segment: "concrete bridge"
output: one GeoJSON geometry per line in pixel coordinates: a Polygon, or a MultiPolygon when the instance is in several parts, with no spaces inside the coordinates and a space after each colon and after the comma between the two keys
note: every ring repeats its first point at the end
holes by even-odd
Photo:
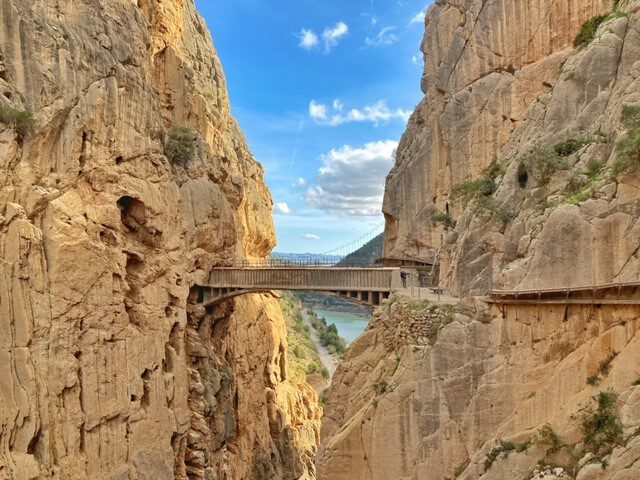
{"type": "Polygon", "coordinates": [[[401,272],[399,268],[376,268],[372,267],[354,268],[347,268],[315,266],[269,266],[267,267],[223,267],[212,270],[207,283],[197,287],[197,303],[209,307],[234,297],[249,293],[262,293],[276,290],[309,291],[332,293],[357,302],[372,306],[380,305],[383,299],[388,298],[395,289],[402,288],[401,272]]]}

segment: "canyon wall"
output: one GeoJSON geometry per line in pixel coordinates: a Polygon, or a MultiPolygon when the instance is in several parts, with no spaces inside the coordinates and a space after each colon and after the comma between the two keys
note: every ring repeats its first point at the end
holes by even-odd
{"type": "Polygon", "coordinates": [[[313,477],[313,454],[318,434],[319,413],[315,391],[288,376],[285,324],[276,300],[255,294],[205,312],[189,302],[192,287],[224,259],[266,257],[275,244],[271,198],[263,181],[263,169],[253,158],[230,110],[223,71],[206,27],[192,0],[77,0],[0,0],[0,259],[0,479],[61,478],[86,479],[296,479],[313,477]],[[188,162],[171,162],[163,152],[173,130],[186,126],[194,152],[188,162]]]}
{"type": "MultiPolygon", "coordinates": [[[[564,469],[562,478],[582,480],[630,480],[640,478],[640,315],[638,307],[568,308],[561,306],[520,306],[493,312],[495,319],[471,305],[439,310],[427,304],[397,300],[378,309],[367,331],[351,347],[333,379],[322,427],[322,444],[317,460],[319,479],[336,480],[441,480],[445,478],[463,480],[530,480],[538,464],[564,469]],[[619,396],[615,407],[622,429],[620,441],[604,459],[585,453],[575,455],[573,448],[582,441],[580,409],[595,404],[591,397],[612,390],[619,396]],[[566,447],[547,453],[555,446],[539,432],[547,426],[566,447]],[[501,454],[490,464],[485,463],[496,446],[501,454]],[[501,442],[511,442],[515,448],[500,450],[501,442]]],[[[552,474],[544,480],[556,480],[552,474]]]]}
{"type": "MultiPolygon", "coordinates": [[[[535,289],[636,281],[640,278],[640,178],[637,167],[640,120],[640,2],[584,0],[534,1],[500,0],[440,0],[428,11],[423,48],[426,63],[421,85],[425,95],[411,119],[397,151],[396,164],[388,176],[383,209],[386,218],[385,257],[417,259],[429,263],[440,258],[440,286],[463,299],[458,306],[444,306],[398,296],[378,308],[367,332],[352,345],[334,378],[325,410],[317,467],[319,479],[407,480],[600,479],[630,480],[640,478],[640,309],[635,305],[521,305],[490,309],[475,297],[495,288],[535,289]],[[609,438],[588,436],[589,428],[611,428],[609,438]],[[595,17],[590,33],[581,26],[595,17]]],[[[625,298],[640,299],[637,287],[622,291],[625,298]]]]}
{"type": "Polygon", "coordinates": [[[422,83],[425,96],[412,117],[398,149],[396,163],[388,178],[383,210],[386,216],[385,257],[414,257],[431,263],[437,252],[441,259],[441,282],[452,294],[483,294],[490,288],[534,288],[624,281],[638,277],[637,174],[611,174],[617,157],[615,144],[627,134],[620,120],[623,105],[639,103],[640,87],[637,77],[639,46],[638,1],[617,2],[620,10],[601,25],[591,43],[579,49],[572,45],[585,20],[613,10],[613,1],[584,0],[531,2],[466,0],[436,2],[429,12],[423,46],[426,62],[422,83]],[[519,182],[523,161],[537,152],[550,150],[569,140],[584,142],[564,160],[568,164],[543,186],[537,177],[519,182]],[[477,201],[467,205],[454,195],[455,187],[483,177],[492,165],[497,190],[486,203],[492,203],[479,214],[477,201]],[[583,173],[594,161],[607,164],[601,177],[585,179],[583,173]],[[627,242],[610,242],[611,238],[625,238],[627,242]],[[448,214],[447,224],[437,220],[448,214]]]}

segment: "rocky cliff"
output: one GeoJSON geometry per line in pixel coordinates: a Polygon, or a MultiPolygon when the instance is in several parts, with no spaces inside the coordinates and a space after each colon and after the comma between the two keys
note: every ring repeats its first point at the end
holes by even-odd
{"type": "MultiPolygon", "coordinates": [[[[440,257],[440,283],[448,292],[468,299],[494,288],[535,289],[639,280],[640,208],[638,162],[640,147],[640,3],[636,0],[614,2],[593,0],[527,1],[505,0],[441,0],[429,10],[423,48],[426,63],[422,84],[425,96],[412,117],[398,149],[396,163],[388,177],[383,209],[386,217],[385,257],[417,258],[429,263],[440,257]]],[[[320,479],[422,480],[461,479],[640,479],[640,312],[637,306],[522,305],[489,310],[486,304],[467,299],[455,308],[396,298],[379,308],[365,334],[353,344],[333,381],[323,422],[322,445],[316,462],[320,479]]],[[[625,294],[638,299],[637,290],[625,294]]]]}
{"type": "Polygon", "coordinates": [[[409,123],[398,150],[396,164],[388,178],[384,206],[387,222],[385,250],[386,257],[416,257],[429,262],[440,252],[442,285],[455,294],[484,293],[490,286],[516,288],[547,287],[624,281],[638,276],[637,174],[616,171],[617,143],[628,134],[620,118],[624,105],[638,104],[640,92],[637,74],[640,43],[638,1],[614,2],[606,0],[572,0],[533,2],[467,0],[439,2],[429,11],[423,49],[427,63],[421,85],[426,94],[409,123]],[[574,42],[585,22],[597,17],[589,36],[574,48],[574,42]],[[611,237],[628,241],[611,243],[611,237]]]}
{"type": "Polygon", "coordinates": [[[255,162],[230,111],[223,71],[204,23],[191,0],[79,1],[1,0],[0,5],[0,345],[0,478],[147,479],[205,479],[311,478],[319,415],[313,390],[288,378],[285,325],[276,301],[257,294],[205,312],[188,303],[192,287],[223,259],[267,256],[275,243],[271,198],[263,182],[261,165],[255,162]]]}
{"type": "Polygon", "coordinates": [[[318,478],[336,480],[446,480],[531,480],[537,468],[562,471],[562,475],[548,475],[545,480],[560,478],[583,480],[631,480],[640,477],[640,321],[637,307],[590,309],[555,307],[522,306],[494,316],[472,304],[447,308],[399,299],[380,308],[363,336],[353,343],[334,377],[323,421],[321,449],[317,458],[318,478]],[[585,420],[603,423],[592,437],[583,430],[585,420]],[[601,409],[600,396],[613,405],[601,409]]]}

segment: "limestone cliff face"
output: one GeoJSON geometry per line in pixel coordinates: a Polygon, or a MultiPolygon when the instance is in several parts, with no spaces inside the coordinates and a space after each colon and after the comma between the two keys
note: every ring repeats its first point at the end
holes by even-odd
{"type": "MultiPolygon", "coordinates": [[[[396,163],[387,180],[384,208],[386,219],[385,256],[432,261],[436,253],[441,259],[440,282],[451,293],[467,299],[493,288],[528,289],[632,281],[640,279],[640,202],[638,169],[617,170],[619,154],[615,145],[630,134],[620,118],[624,105],[640,106],[640,1],[615,2],[619,11],[607,17],[581,49],[572,45],[585,20],[613,11],[614,2],[591,0],[526,1],[506,0],[441,0],[430,9],[423,47],[427,63],[421,84],[426,95],[412,117],[398,149],[396,163]]],[[[467,300],[453,309],[393,298],[377,311],[367,332],[352,346],[334,378],[327,402],[317,463],[319,479],[422,480],[636,479],[640,477],[640,312],[637,306],[511,306],[489,312],[486,305],[467,300]],[[581,424],[598,394],[613,404],[607,420],[621,428],[612,444],[592,446],[581,424]],[[554,468],[535,473],[537,462],[554,468]]]]}
{"type": "Polygon", "coordinates": [[[442,313],[428,305],[395,300],[377,310],[368,330],[352,345],[334,377],[323,421],[323,441],[318,458],[318,478],[329,480],[440,480],[445,478],[465,480],[529,480],[538,463],[564,469],[564,478],[591,480],[640,478],[640,366],[640,316],[637,308],[578,308],[521,306],[497,313],[495,319],[468,304],[442,313]],[[548,425],[564,445],[581,442],[580,419],[571,418],[592,402],[591,397],[610,388],[619,395],[616,408],[623,430],[621,442],[606,459],[605,467],[587,454],[570,459],[567,446],[558,457],[546,452],[553,447],[538,431],[548,425]],[[521,446],[498,456],[491,466],[486,466],[487,457],[501,439],[521,446]],[[591,376],[598,376],[597,385],[587,382],[591,376]],[[434,339],[434,325],[440,329],[434,339]],[[569,467],[577,469],[575,478],[569,467]]]}
{"type": "Polygon", "coordinates": [[[398,151],[396,165],[388,177],[384,208],[387,221],[385,256],[409,256],[431,261],[436,252],[442,253],[441,283],[455,294],[483,293],[490,287],[525,288],[624,281],[638,276],[637,241],[637,175],[608,175],[617,157],[615,143],[627,133],[619,121],[623,105],[638,103],[640,85],[637,81],[640,7],[637,1],[618,2],[622,12],[601,24],[592,43],[583,49],[572,48],[575,36],[585,20],[613,10],[613,2],[596,0],[525,2],[468,0],[436,3],[429,13],[423,49],[427,59],[422,85],[426,95],[411,119],[398,151]],[[588,140],[568,158],[568,166],[543,187],[535,178],[523,183],[518,180],[520,160],[537,149],[549,149],[569,139],[588,140]],[[500,168],[493,200],[504,220],[478,215],[474,205],[467,206],[452,196],[452,188],[479,177],[493,164],[500,168]],[[607,163],[606,174],[585,186],[579,198],[567,193],[588,164],[595,161],[607,163]],[[433,221],[434,213],[448,213],[458,226],[453,230],[433,221]],[[612,246],[609,238],[628,239],[612,246]]]}
{"type": "Polygon", "coordinates": [[[246,297],[208,313],[187,306],[191,287],[222,259],[266,256],[275,243],[271,198],[263,182],[261,166],[255,162],[229,108],[224,75],[206,27],[190,0],[131,1],[1,0],[0,5],[0,104],[6,109],[33,111],[37,123],[29,130],[0,122],[0,478],[200,479],[308,478],[314,469],[310,458],[315,443],[318,415],[314,391],[287,379],[285,326],[276,302],[263,296],[246,297]],[[195,157],[185,167],[171,164],[162,152],[172,126],[187,126],[197,133],[195,157]]]}

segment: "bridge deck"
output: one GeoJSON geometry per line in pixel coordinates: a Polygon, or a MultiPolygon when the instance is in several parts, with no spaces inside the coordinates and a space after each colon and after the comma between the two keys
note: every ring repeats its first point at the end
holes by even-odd
{"type": "Polygon", "coordinates": [[[276,290],[318,291],[333,293],[371,305],[379,305],[384,298],[388,298],[392,291],[402,286],[399,268],[347,268],[325,267],[277,267],[240,268],[226,267],[212,270],[207,284],[201,300],[206,305],[211,305],[232,297],[246,293],[276,290]]]}

